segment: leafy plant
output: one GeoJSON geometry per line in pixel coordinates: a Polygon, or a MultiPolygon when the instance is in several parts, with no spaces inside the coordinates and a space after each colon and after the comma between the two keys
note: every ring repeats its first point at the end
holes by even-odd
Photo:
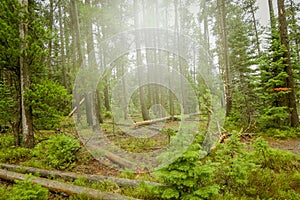
{"type": "Polygon", "coordinates": [[[13,163],[20,160],[20,159],[31,158],[32,154],[31,155],[31,150],[27,148],[19,147],[8,147],[10,148],[1,149],[0,152],[0,162],[4,162],[13,163]]]}
{"type": "Polygon", "coordinates": [[[61,134],[54,136],[50,136],[48,140],[45,141],[40,143],[36,146],[34,150],[34,154],[45,164],[58,169],[65,169],[71,167],[71,166],[76,159],[76,152],[79,150],[80,146],[79,142],[74,138],[71,136],[66,135],[62,133],[61,134]]]}
{"type": "Polygon", "coordinates": [[[207,199],[212,198],[217,195],[219,190],[219,186],[214,182],[214,172],[218,163],[213,163],[208,160],[204,162],[200,162],[201,147],[197,143],[190,146],[189,150],[185,153],[172,164],[156,172],[159,178],[161,178],[166,186],[159,187],[157,191],[163,199],[184,199],[188,200],[193,199],[207,199]]]}
{"type": "Polygon", "coordinates": [[[234,193],[236,194],[243,193],[243,188],[245,188],[248,183],[248,179],[251,173],[256,170],[258,166],[257,166],[253,160],[249,159],[249,153],[243,149],[246,147],[240,141],[238,135],[240,134],[237,132],[233,132],[233,133],[229,140],[224,144],[222,144],[217,147],[219,149],[215,153],[214,161],[220,163],[218,170],[217,168],[217,173],[216,180],[219,184],[219,185],[223,186],[221,191],[224,193],[234,193]]]}
{"type": "Polygon", "coordinates": [[[26,97],[28,105],[32,107],[32,111],[34,124],[38,129],[52,129],[58,127],[62,117],[67,114],[69,110],[68,108],[71,104],[71,96],[69,96],[66,89],[62,86],[55,82],[47,80],[42,82],[38,84],[33,84],[31,89],[26,92],[26,97]]]}
{"type": "Polygon", "coordinates": [[[36,184],[32,184],[32,176],[30,175],[26,177],[27,178],[23,181],[16,181],[16,183],[13,187],[8,199],[11,200],[47,200],[48,198],[48,194],[49,190],[45,188],[44,188],[40,185],[36,184]]]}

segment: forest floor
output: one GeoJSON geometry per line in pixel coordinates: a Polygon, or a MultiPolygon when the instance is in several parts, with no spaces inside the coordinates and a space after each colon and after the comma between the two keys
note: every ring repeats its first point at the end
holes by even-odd
{"type": "Polygon", "coordinates": [[[271,138],[266,138],[266,139],[271,147],[277,149],[283,150],[285,151],[289,151],[295,154],[300,154],[300,139],[288,139],[282,140],[271,138]]]}

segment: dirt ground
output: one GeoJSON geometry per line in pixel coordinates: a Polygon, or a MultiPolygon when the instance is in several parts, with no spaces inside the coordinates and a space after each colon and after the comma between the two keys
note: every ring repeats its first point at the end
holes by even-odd
{"type": "Polygon", "coordinates": [[[270,147],[277,149],[286,150],[284,151],[289,151],[296,154],[300,154],[300,139],[292,139],[280,140],[270,139],[266,139],[268,142],[270,147]]]}

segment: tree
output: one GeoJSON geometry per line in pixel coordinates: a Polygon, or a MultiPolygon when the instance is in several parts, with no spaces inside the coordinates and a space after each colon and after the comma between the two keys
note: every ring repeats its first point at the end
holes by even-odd
{"type": "Polygon", "coordinates": [[[23,7],[23,11],[22,9],[20,15],[21,20],[19,30],[20,34],[20,38],[22,39],[21,47],[20,66],[20,77],[21,91],[20,89],[21,95],[21,114],[22,128],[23,140],[23,144],[25,147],[32,148],[34,145],[34,138],[32,122],[31,110],[29,106],[27,106],[25,95],[26,90],[29,89],[30,85],[30,72],[27,54],[27,43],[26,39],[28,32],[28,23],[26,17],[29,13],[28,6],[29,8],[28,0],[19,0],[20,5],[23,7]]]}
{"type": "Polygon", "coordinates": [[[226,9],[225,0],[217,0],[218,29],[219,43],[220,50],[219,55],[219,62],[223,79],[224,85],[225,96],[226,108],[226,114],[227,118],[230,115],[232,106],[232,97],[231,82],[230,71],[228,50],[228,32],[226,18],[226,13],[227,13],[226,9]]]}
{"type": "MultiPolygon", "coordinates": [[[[141,107],[141,109],[143,120],[147,120],[150,119],[146,105],[144,90],[144,88],[140,86],[139,89],[139,95],[141,107]]],[[[141,83],[140,78],[141,78],[140,75],[141,74],[140,67],[142,64],[142,59],[141,55],[139,33],[138,35],[137,33],[135,43],[136,41],[136,65],[138,69],[138,74],[139,83],[141,83]]],[[[139,18],[138,17],[138,7],[137,0],[134,0],[134,9],[135,13],[134,18],[134,23],[136,30],[139,26],[138,25],[139,18]]]]}
{"type": "Polygon", "coordinates": [[[279,26],[281,43],[285,48],[285,50],[283,56],[284,60],[283,63],[285,67],[284,69],[288,76],[286,79],[286,87],[291,89],[287,96],[286,102],[288,107],[290,110],[290,114],[289,118],[290,124],[293,128],[294,127],[298,126],[299,122],[296,103],[295,94],[295,85],[293,75],[293,69],[291,61],[290,47],[289,43],[288,32],[286,17],[285,10],[284,0],[277,0],[278,4],[279,26]]]}

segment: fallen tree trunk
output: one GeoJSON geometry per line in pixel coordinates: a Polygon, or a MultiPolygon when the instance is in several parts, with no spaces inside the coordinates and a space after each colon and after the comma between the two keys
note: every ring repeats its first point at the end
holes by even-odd
{"type": "MultiPolygon", "coordinates": [[[[39,184],[44,187],[48,188],[49,190],[57,192],[64,193],[68,195],[76,195],[83,194],[87,195],[92,198],[106,200],[122,200],[135,199],[130,197],[114,193],[108,192],[101,192],[101,191],[85,187],[78,186],[70,184],[64,183],[58,181],[50,180],[43,178],[35,177],[30,181],[34,184],[39,184]]],[[[12,172],[6,170],[0,169],[0,179],[2,179],[10,181],[21,180],[25,180],[26,176],[26,175],[20,173],[12,172]]]]}
{"type": "Polygon", "coordinates": [[[0,164],[0,168],[15,171],[34,174],[39,174],[39,176],[47,178],[47,177],[60,178],[67,180],[73,181],[77,179],[83,178],[92,183],[96,182],[107,181],[113,182],[117,184],[118,186],[123,187],[135,187],[142,183],[143,182],[147,184],[147,185],[158,186],[162,184],[153,182],[146,181],[136,180],[120,178],[106,176],[98,175],[78,174],[70,172],[63,172],[55,170],[48,170],[30,167],[19,166],[17,165],[4,164],[0,164]]]}
{"type": "Polygon", "coordinates": [[[109,159],[111,161],[119,165],[124,168],[129,168],[133,169],[131,168],[137,169],[138,167],[139,166],[135,163],[134,163],[122,158],[119,156],[113,153],[106,151],[105,153],[105,157],[109,159]]]}
{"type": "Polygon", "coordinates": [[[169,120],[173,119],[172,118],[171,116],[167,117],[160,118],[149,120],[138,122],[133,123],[132,126],[134,127],[148,125],[155,123],[164,121],[169,120]]]}
{"type": "Polygon", "coordinates": [[[75,106],[73,110],[69,113],[68,117],[70,117],[75,113],[79,106],[80,106],[84,103],[85,99],[86,98],[82,98],[82,100],[80,101],[78,106],[75,106]]]}
{"type": "MultiPolygon", "coordinates": [[[[179,120],[181,119],[174,116],[169,116],[167,117],[160,118],[149,120],[138,122],[133,123],[132,126],[134,127],[148,125],[153,124],[155,123],[164,121],[169,120],[179,120]]],[[[199,113],[192,113],[190,114],[184,115],[189,117],[196,116],[200,115],[200,113],[199,113]]]]}

